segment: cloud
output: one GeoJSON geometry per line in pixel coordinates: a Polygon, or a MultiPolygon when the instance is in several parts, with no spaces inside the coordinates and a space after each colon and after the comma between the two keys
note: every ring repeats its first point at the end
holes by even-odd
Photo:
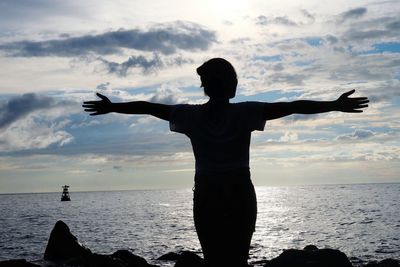
{"type": "Polygon", "coordinates": [[[393,21],[387,24],[386,27],[387,29],[392,30],[400,30],[400,20],[397,20],[393,21]]]}
{"type": "Polygon", "coordinates": [[[298,134],[294,132],[286,131],[283,136],[280,137],[279,141],[282,142],[288,142],[297,141],[298,139],[298,134]]]}
{"type": "Polygon", "coordinates": [[[303,81],[307,78],[306,75],[302,74],[298,74],[294,73],[293,74],[289,73],[277,72],[279,73],[274,73],[268,77],[268,83],[271,84],[281,84],[279,83],[294,85],[303,85],[303,81]]]}
{"type": "Polygon", "coordinates": [[[309,21],[310,25],[311,24],[315,22],[315,17],[305,9],[302,9],[301,12],[309,21]]]}
{"type": "Polygon", "coordinates": [[[383,38],[393,38],[398,39],[398,33],[400,29],[400,20],[395,17],[379,17],[381,18],[376,18],[368,20],[359,21],[352,24],[350,29],[344,32],[343,36],[345,40],[353,41],[357,41],[373,39],[377,39],[377,41],[382,42],[384,41],[383,38]]]}
{"type": "Polygon", "coordinates": [[[11,98],[8,102],[0,104],[0,129],[6,127],[14,122],[19,119],[24,117],[30,113],[37,110],[49,108],[54,107],[57,102],[52,98],[45,96],[38,95],[33,93],[28,93],[17,97],[11,98]]]}
{"type": "Polygon", "coordinates": [[[110,84],[110,82],[104,82],[106,83],[102,83],[96,86],[96,89],[101,90],[107,90],[110,84]]]}
{"type": "Polygon", "coordinates": [[[65,126],[65,121],[55,122],[50,122],[33,116],[29,116],[18,121],[20,123],[13,124],[1,131],[0,132],[0,153],[15,152],[25,150],[44,149],[52,145],[63,146],[73,141],[74,137],[63,129],[65,126]]]}
{"type": "Polygon", "coordinates": [[[180,92],[175,91],[167,89],[160,89],[162,90],[158,90],[156,94],[152,96],[149,100],[151,102],[166,104],[170,105],[175,104],[181,103],[183,102],[181,98],[180,100],[178,97],[179,94],[180,96],[180,92]]]}
{"type": "Polygon", "coordinates": [[[347,11],[340,14],[339,17],[338,22],[340,22],[340,23],[350,19],[357,19],[363,16],[367,13],[367,8],[361,7],[357,8],[351,9],[347,11]]]}
{"type": "Polygon", "coordinates": [[[338,43],[339,39],[338,41],[338,38],[332,35],[327,35],[325,38],[325,39],[328,43],[332,45],[338,43]]]}
{"type": "Polygon", "coordinates": [[[63,146],[72,142],[74,138],[71,134],[64,130],[71,122],[70,120],[65,118],[75,112],[76,103],[70,100],[61,99],[32,93],[29,93],[14,97],[0,104],[0,151],[4,153],[24,150],[43,149],[53,145],[63,146]]]}
{"type": "Polygon", "coordinates": [[[340,135],[336,137],[336,140],[347,140],[345,141],[352,140],[362,140],[367,139],[372,137],[377,134],[369,130],[358,129],[353,132],[354,133],[348,134],[340,135]]]}
{"type": "Polygon", "coordinates": [[[162,68],[170,66],[180,66],[184,64],[194,62],[190,59],[185,59],[180,56],[172,58],[168,58],[162,59],[158,53],[153,53],[152,58],[147,58],[141,55],[139,56],[131,56],[125,61],[121,63],[113,62],[107,60],[102,58],[97,59],[102,62],[106,69],[108,73],[113,74],[120,76],[126,76],[129,70],[133,68],[137,68],[142,69],[143,74],[147,74],[162,68]]]}
{"type": "Polygon", "coordinates": [[[84,56],[89,54],[108,55],[122,53],[123,49],[133,49],[143,51],[151,51],[160,53],[166,55],[172,54],[179,50],[191,51],[206,50],[216,41],[216,36],[215,32],[207,29],[199,24],[188,22],[177,21],[172,23],[160,24],[152,27],[148,30],[135,29],[129,30],[123,29],[96,35],[87,35],[76,37],[69,37],[44,41],[21,41],[0,45],[0,50],[3,50],[8,56],[21,57],[46,57],[50,56],[57,57],[73,57],[84,56]]]}
{"type": "Polygon", "coordinates": [[[297,26],[297,23],[291,20],[285,16],[281,16],[273,17],[270,18],[263,15],[259,15],[256,20],[256,24],[261,25],[265,25],[274,24],[288,26],[297,26]]]}

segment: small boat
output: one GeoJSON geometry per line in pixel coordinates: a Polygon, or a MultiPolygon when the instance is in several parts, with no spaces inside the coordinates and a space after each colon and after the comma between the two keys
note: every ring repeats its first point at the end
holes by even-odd
{"type": "Polygon", "coordinates": [[[68,189],[69,187],[68,185],[64,185],[63,187],[62,185],[63,190],[61,198],[61,201],[69,201],[71,200],[70,197],[68,189]]]}

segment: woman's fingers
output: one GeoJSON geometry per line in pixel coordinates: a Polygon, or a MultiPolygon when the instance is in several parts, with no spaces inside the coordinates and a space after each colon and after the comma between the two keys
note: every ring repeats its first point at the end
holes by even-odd
{"type": "Polygon", "coordinates": [[[96,95],[100,98],[105,101],[109,101],[109,99],[105,96],[99,93],[96,93],[96,95]]]}
{"type": "Polygon", "coordinates": [[[356,109],[352,109],[350,110],[346,110],[343,112],[350,113],[360,113],[364,111],[362,110],[356,109]]]}
{"type": "Polygon", "coordinates": [[[352,100],[361,101],[365,101],[365,100],[369,101],[367,97],[354,97],[356,98],[351,98],[352,100]]]}
{"type": "Polygon", "coordinates": [[[91,105],[99,103],[101,101],[86,101],[82,103],[85,105],[91,105]]]}
{"type": "Polygon", "coordinates": [[[360,105],[356,108],[365,108],[369,106],[365,104],[364,105],[360,105]]]}
{"type": "Polygon", "coordinates": [[[352,90],[342,94],[342,97],[347,97],[354,93],[355,91],[355,89],[352,90]]]}
{"type": "Polygon", "coordinates": [[[362,104],[369,103],[369,102],[368,98],[367,100],[363,100],[357,101],[358,104],[362,104]]]}

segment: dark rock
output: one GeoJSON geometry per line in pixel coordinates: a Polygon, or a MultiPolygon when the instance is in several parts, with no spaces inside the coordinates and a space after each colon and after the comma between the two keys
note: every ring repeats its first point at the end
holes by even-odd
{"type": "Polygon", "coordinates": [[[193,252],[185,251],[181,253],[177,261],[174,266],[175,267],[206,267],[202,258],[193,252]]]}
{"type": "Polygon", "coordinates": [[[157,259],[157,260],[172,261],[177,261],[179,259],[180,255],[180,254],[174,252],[170,252],[168,253],[163,255],[158,258],[157,259]]]}
{"type": "Polygon", "coordinates": [[[317,246],[313,245],[308,245],[304,247],[303,250],[308,251],[314,251],[318,250],[317,246]]]}
{"type": "Polygon", "coordinates": [[[61,261],[70,259],[75,258],[84,258],[91,255],[91,250],[87,248],[80,244],[75,236],[71,233],[69,228],[64,222],[60,220],[55,225],[51,232],[44,256],[45,260],[57,261],[61,261]]]}
{"type": "Polygon", "coordinates": [[[150,266],[145,259],[139,256],[135,255],[131,252],[127,250],[118,250],[118,251],[112,254],[111,257],[119,259],[130,267],[148,267],[150,266]]]}
{"type": "Polygon", "coordinates": [[[12,260],[0,261],[0,267],[40,267],[40,265],[35,264],[28,262],[24,259],[14,259],[16,260],[12,260]]]}
{"type": "Polygon", "coordinates": [[[85,260],[84,264],[81,266],[88,267],[127,267],[131,266],[117,258],[113,258],[112,256],[99,254],[94,253],[86,257],[85,260]]]}
{"type": "Polygon", "coordinates": [[[286,250],[277,257],[271,260],[263,266],[265,267],[353,267],[346,255],[342,252],[338,250],[330,249],[316,249],[313,246],[306,249],[307,250],[300,250],[292,249],[286,250]]]}
{"type": "Polygon", "coordinates": [[[400,265],[399,261],[392,259],[385,259],[379,262],[370,262],[366,265],[364,266],[369,267],[400,267],[400,265]]]}
{"type": "Polygon", "coordinates": [[[157,260],[170,261],[176,261],[174,267],[205,267],[204,262],[202,258],[195,253],[193,252],[187,251],[183,251],[178,253],[172,252],[170,252],[159,257],[157,260]]]}

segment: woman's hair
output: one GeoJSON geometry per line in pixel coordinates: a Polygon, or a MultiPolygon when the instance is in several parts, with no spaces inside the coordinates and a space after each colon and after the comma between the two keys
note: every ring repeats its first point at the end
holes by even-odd
{"type": "Polygon", "coordinates": [[[204,93],[211,98],[233,98],[235,95],[238,82],[236,73],[234,67],[226,60],[222,58],[212,58],[204,63],[199,67],[197,68],[197,72],[201,79],[201,85],[204,89],[204,93]]]}

